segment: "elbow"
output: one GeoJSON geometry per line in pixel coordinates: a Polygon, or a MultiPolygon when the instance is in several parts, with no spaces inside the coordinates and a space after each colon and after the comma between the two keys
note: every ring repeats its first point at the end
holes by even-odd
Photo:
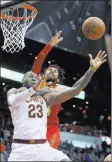
{"type": "Polygon", "coordinates": [[[14,102],[9,99],[7,100],[8,102],[9,107],[10,106],[14,104],[14,102]]]}
{"type": "Polygon", "coordinates": [[[16,101],[12,99],[10,98],[12,97],[8,97],[7,101],[8,101],[9,106],[10,106],[14,105],[16,101]]]}

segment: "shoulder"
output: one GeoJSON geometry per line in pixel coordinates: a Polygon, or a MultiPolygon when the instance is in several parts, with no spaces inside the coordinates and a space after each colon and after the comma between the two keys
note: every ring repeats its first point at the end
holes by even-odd
{"type": "Polygon", "coordinates": [[[18,88],[13,88],[8,91],[7,94],[7,95],[16,94],[17,94],[26,90],[28,89],[25,87],[19,87],[21,88],[16,89],[18,88]]]}
{"type": "Polygon", "coordinates": [[[11,89],[7,92],[7,96],[14,94],[15,94],[19,93],[19,89],[13,88],[11,89]]]}

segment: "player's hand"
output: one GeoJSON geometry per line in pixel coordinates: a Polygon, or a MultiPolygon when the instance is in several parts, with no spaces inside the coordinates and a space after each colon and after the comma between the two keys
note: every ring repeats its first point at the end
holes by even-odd
{"type": "Polygon", "coordinates": [[[90,64],[91,68],[95,70],[96,71],[105,61],[106,63],[107,58],[106,60],[107,54],[106,55],[105,51],[100,50],[95,59],[93,59],[91,54],[89,54],[90,60],[90,64]]]}
{"type": "Polygon", "coordinates": [[[63,37],[60,37],[62,33],[62,31],[58,31],[60,32],[57,32],[55,36],[53,37],[49,43],[52,47],[56,46],[57,44],[63,40],[63,37]]]}
{"type": "Polygon", "coordinates": [[[37,90],[36,91],[46,87],[46,83],[47,77],[44,75],[43,75],[38,83],[33,87],[35,89],[33,90],[37,90]]]}

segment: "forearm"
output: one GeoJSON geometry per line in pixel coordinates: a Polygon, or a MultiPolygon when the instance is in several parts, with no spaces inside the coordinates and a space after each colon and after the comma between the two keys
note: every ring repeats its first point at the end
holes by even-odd
{"type": "Polygon", "coordinates": [[[73,86],[74,87],[76,87],[80,94],[80,90],[81,92],[88,84],[94,73],[93,69],[92,71],[90,67],[86,73],[85,73],[83,77],[78,80],[73,86]]]}
{"type": "Polygon", "coordinates": [[[49,94],[46,96],[45,97],[47,101],[48,105],[52,106],[53,105],[60,103],[62,103],[74,97],[75,96],[79,95],[79,94],[87,85],[92,77],[94,73],[94,71],[90,69],[89,69],[82,78],[78,81],[74,87],[68,88],[64,90],[63,89],[56,93],[57,92],[55,92],[51,94],[49,94]]]}
{"type": "Polygon", "coordinates": [[[35,92],[36,91],[32,88],[30,88],[26,90],[17,94],[9,94],[7,97],[7,98],[9,105],[17,105],[21,103],[27,99],[28,97],[32,96],[35,92]]]}
{"type": "Polygon", "coordinates": [[[89,68],[89,69],[85,74],[76,84],[76,85],[71,88],[69,88],[69,89],[62,92],[58,93],[54,99],[55,103],[61,103],[67,101],[69,99],[70,99],[75,96],[79,95],[79,94],[87,85],[92,77],[94,73],[94,71],[89,68]]]}
{"type": "Polygon", "coordinates": [[[47,56],[53,47],[48,43],[44,48],[37,56],[36,61],[35,59],[34,63],[32,67],[32,71],[39,75],[41,72],[42,66],[47,56]]]}

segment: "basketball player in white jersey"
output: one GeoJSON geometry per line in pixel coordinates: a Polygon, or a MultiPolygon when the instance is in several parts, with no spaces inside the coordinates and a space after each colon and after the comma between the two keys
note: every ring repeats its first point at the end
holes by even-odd
{"type": "Polygon", "coordinates": [[[92,59],[92,64],[90,64],[90,68],[88,70],[82,78],[75,87],[73,87],[67,90],[60,90],[60,92],[57,92],[50,89],[49,88],[41,89],[40,88],[41,83],[46,81],[47,78],[44,77],[40,82],[40,80],[35,73],[31,72],[28,72],[24,75],[23,80],[23,87],[19,89],[14,88],[8,91],[7,96],[10,111],[11,111],[12,120],[14,127],[14,133],[13,138],[12,151],[8,160],[9,161],[70,161],[70,159],[63,153],[51,147],[50,146],[46,139],[47,119],[47,115],[48,107],[50,107],[55,104],[64,102],[69,99],[79,94],[86,86],[90,80],[96,70],[106,61],[105,56],[106,58],[105,52],[102,54],[101,52],[93,61],[92,59]]]}

